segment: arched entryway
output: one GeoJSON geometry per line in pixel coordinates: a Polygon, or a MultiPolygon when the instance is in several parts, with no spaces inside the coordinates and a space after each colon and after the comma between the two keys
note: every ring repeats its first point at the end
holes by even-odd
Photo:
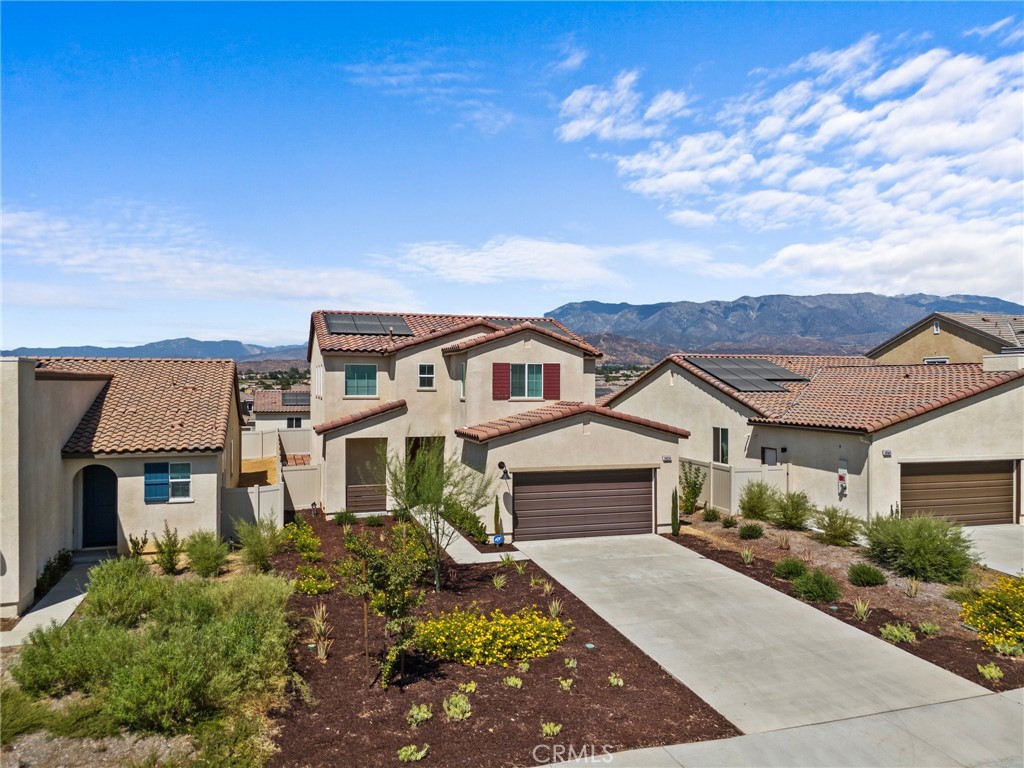
{"type": "Polygon", "coordinates": [[[90,465],[83,469],[82,484],[82,548],[117,546],[117,476],[111,469],[100,465],[90,465]]]}

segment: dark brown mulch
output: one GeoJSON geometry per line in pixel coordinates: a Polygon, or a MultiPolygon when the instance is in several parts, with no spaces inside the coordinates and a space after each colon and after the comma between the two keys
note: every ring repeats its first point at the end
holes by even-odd
{"type": "MultiPolygon", "coordinates": [[[[325,596],[293,595],[289,605],[299,619],[309,616],[321,599],[326,604],[336,643],[325,666],[319,663],[303,642],[294,649],[294,668],[308,684],[314,703],[295,698],[287,710],[275,716],[277,752],[270,766],[396,766],[398,748],[411,744],[431,744],[426,764],[434,766],[517,766],[549,761],[556,747],[591,753],[722,738],[738,734],[737,729],[690,690],[679,683],[556,582],[553,596],[563,601],[562,617],[571,619],[575,629],[561,649],[550,657],[531,661],[529,670],[521,674],[515,666],[471,668],[409,655],[403,678],[384,691],[371,682],[378,665],[365,663],[362,603],[336,590],[325,596]],[[447,723],[441,702],[469,680],[478,683],[477,691],[471,695],[472,715],[467,721],[447,723]],[[414,729],[405,720],[411,705],[419,703],[433,704],[433,718],[414,729]],[[562,723],[562,732],[552,740],[541,737],[541,722],[562,723]],[[521,676],[524,685],[518,691],[503,684],[507,675],[521,676]],[[608,675],[617,671],[626,683],[621,689],[608,686],[608,675]],[[559,691],[558,677],[575,679],[570,693],[559,691]],[[576,658],[578,666],[574,671],[565,667],[565,658],[576,658]]],[[[485,612],[499,607],[507,613],[532,604],[546,612],[549,598],[529,583],[531,575],[552,579],[530,562],[523,574],[495,564],[464,566],[446,563],[446,591],[428,594],[423,610],[434,612],[474,602],[485,612]],[[490,577],[499,571],[507,576],[507,587],[496,590],[490,577]]],[[[319,518],[310,521],[322,539],[326,563],[345,555],[341,528],[319,518]]],[[[376,660],[384,648],[381,619],[370,616],[370,654],[376,660]]],[[[276,557],[275,570],[290,576],[300,560],[293,551],[276,557]]]]}
{"type": "MultiPolygon", "coordinates": [[[[881,626],[887,623],[906,622],[917,632],[918,642],[911,644],[901,644],[899,648],[996,692],[1024,687],[1024,660],[1005,657],[986,649],[974,633],[958,624],[940,623],[941,633],[932,637],[925,637],[916,629],[920,621],[932,621],[935,613],[926,606],[914,604],[911,598],[906,598],[905,605],[873,608],[867,620],[862,622],[853,617],[853,600],[842,600],[836,603],[808,603],[819,610],[871,635],[878,637],[881,626]],[[999,681],[989,681],[979,674],[977,667],[994,661],[1002,670],[1005,676],[999,681]]],[[[793,596],[792,582],[774,577],[774,560],[756,556],[750,567],[743,563],[739,552],[718,545],[707,538],[697,535],[683,535],[676,537],[664,535],[670,540],[787,595],[793,596]]],[[[777,560],[789,554],[781,550],[777,560]]],[[[842,584],[844,591],[851,591],[851,586],[842,584]]]]}
{"type": "Polygon", "coordinates": [[[468,535],[462,534],[465,539],[479,552],[489,554],[503,554],[509,552],[518,551],[514,544],[510,543],[506,543],[500,546],[496,546],[490,543],[482,544],[468,535]]]}

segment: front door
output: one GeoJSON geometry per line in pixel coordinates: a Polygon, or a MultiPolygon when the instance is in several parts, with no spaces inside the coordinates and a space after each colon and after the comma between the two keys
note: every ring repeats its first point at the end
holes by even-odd
{"type": "Polygon", "coordinates": [[[117,475],[106,466],[92,465],[83,469],[82,548],[113,547],[117,545],[117,475]]]}

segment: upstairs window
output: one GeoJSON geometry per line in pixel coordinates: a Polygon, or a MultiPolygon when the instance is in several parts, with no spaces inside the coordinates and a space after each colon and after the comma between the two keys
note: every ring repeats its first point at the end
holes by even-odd
{"type": "Polygon", "coordinates": [[[940,334],[940,323],[938,319],[933,321],[932,331],[934,335],[940,334]]]}
{"type": "Polygon", "coordinates": [[[420,364],[418,371],[418,389],[435,389],[435,376],[433,364],[420,364]]]}
{"type": "Polygon", "coordinates": [[[560,400],[560,363],[531,364],[519,363],[494,363],[492,369],[492,399],[497,400],[522,399],[560,400]]]}
{"type": "Polygon", "coordinates": [[[145,487],[144,498],[145,503],[155,503],[166,502],[170,500],[191,500],[191,464],[187,462],[170,463],[166,462],[144,464],[145,487]]]}
{"type": "Polygon", "coordinates": [[[729,464],[729,451],[728,428],[713,427],[713,461],[717,463],[729,464]]]}
{"type": "Polygon", "coordinates": [[[543,397],[543,364],[511,364],[510,368],[511,382],[511,398],[524,398],[539,399],[543,397]]]}
{"type": "Polygon", "coordinates": [[[923,358],[923,362],[928,365],[943,365],[949,363],[949,357],[927,357],[923,358]]]}
{"type": "Polygon", "coordinates": [[[346,364],[345,369],[345,396],[358,397],[377,397],[377,366],[373,364],[346,364]]]}

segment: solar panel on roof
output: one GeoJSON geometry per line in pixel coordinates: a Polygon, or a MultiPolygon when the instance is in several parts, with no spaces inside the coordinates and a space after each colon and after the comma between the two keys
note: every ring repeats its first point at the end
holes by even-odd
{"type": "Polygon", "coordinates": [[[282,394],[282,406],[310,406],[310,393],[307,391],[284,391],[282,394]]]}
{"type": "Polygon", "coordinates": [[[413,332],[401,316],[393,315],[373,315],[338,313],[324,314],[325,320],[329,333],[336,335],[388,335],[390,328],[394,336],[414,336],[413,332]]]}
{"type": "Polygon", "coordinates": [[[324,317],[329,333],[340,335],[357,333],[356,326],[352,315],[344,314],[325,314],[324,317]]]}
{"type": "Polygon", "coordinates": [[[802,381],[804,377],[768,361],[750,358],[708,358],[686,357],[685,360],[738,391],[747,392],[786,392],[786,388],[775,381],[802,381]]]}
{"type": "Polygon", "coordinates": [[[402,316],[392,315],[379,315],[379,319],[386,333],[390,329],[395,336],[413,336],[414,334],[402,316]]]}
{"type": "Polygon", "coordinates": [[[354,315],[353,317],[356,327],[356,333],[363,335],[383,335],[386,333],[377,315],[354,315]]]}

